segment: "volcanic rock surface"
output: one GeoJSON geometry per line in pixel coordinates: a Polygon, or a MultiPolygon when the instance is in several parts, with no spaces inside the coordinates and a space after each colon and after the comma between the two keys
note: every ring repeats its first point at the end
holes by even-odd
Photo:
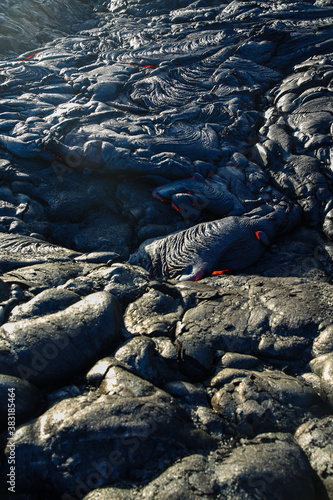
{"type": "Polygon", "coordinates": [[[333,500],[333,243],[333,9],[328,0],[313,1],[123,0],[22,0],[5,0],[0,7],[0,378],[0,498],[12,498],[11,479],[18,500],[218,499],[333,500]]]}

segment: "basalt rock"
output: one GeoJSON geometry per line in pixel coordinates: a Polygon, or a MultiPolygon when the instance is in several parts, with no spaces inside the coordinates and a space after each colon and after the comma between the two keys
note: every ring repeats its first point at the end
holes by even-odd
{"type": "Polygon", "coordinates": [[[23,424],[9,441],[4,431],[1,441],[1,495],[7,499],[8,458],[16,445],[16,497],[23,500],[99,498],[256,498],[326,500],[331,493],[330,438],[332,399],[332,280],[333,276],[332,131],[332,8],[327,0],[283,2],[191,0],[114,0],[104,1],[50,0],[3,0],[0,12],[0,265],[1,374],[3,385],[1,413],[6,431],[6,390],[17,387],[17,422],[23,424]],[[21,374],[18,369],[22,365],[31,369],[21,374]]]}
{"type": "Polygon", "coordinates": [[[332,457],[333,449],[332,440],[333,424],[331,415],[322,419],[314,419],[309,421],[298,428],[296,432],[295,437],[298,443],[302,448],[306,454],[313,469],[314,469],[321,479],[327,492],[328,498],[332,498],[333,494],[333,480],[332,457]]]}
{"type": "MultiPolygon", "coordinates": [[[[103,382],[108,385],[110,380],[114,377],[115,372],[120,373],[116,380],[122,377],[125,379],[129,377],[128,372],[152,383],[162,388],[166,382],[182,380],[186,378],[179,372],[177,361],[177,352],[172,344],[172,352],[165,353],[165,351],[160,352],[154,341],[148,338],[142,337],[136,337],[121,345],[114,351],[113,355],[99,360],[89,371],[86,376],[87,384],[97,387],[103,382]]],[[[118,382],[113,385],[117,386],[118,382]]]]}
{"type": "Polygon", "coordinates": [[[69,378],[77,376],[82,370],[97,360],[102,355],[116,346],[119,341],[119,330],[120,324],[119,305],[112,295],[106,292],[100,292],[91,295],[68,307],[63,311],[35,318],[4,324],[1,328],[1,365],[0,369],[2,373],[23,378],[34,383],[38,386],[45,386],[49,384],[56,384],[69,378]]]}
{"type": "Polygon", "coordinates": [[[179,371],[177,365],[173,366],[169,366],[168,361],[159,353],[153,340],[146,337],[135,337],[117,349],[114,353],[114,359],[125,364],[132,373],[136,374],[142,378],[151,382],[159,386],[163,385],[166,381],[182,379],[183,377],[179,371]]]}
{"type": "Polygon", "coordinates": [[[47,289],[63,285],[69,279],[83,275],[91,270],[94,266],[88,266],[88,270],[86,265],[72,260],[56,260],[52,262],[45,262],[38,264],[30,265],[6,272],[3,276],[3,280],[8,284],[17,284],[23,287],[30,287],[30,291],[37,293],[47,289]]]}
{"type": "Polygon", "coordinates": [[[290,435],[276,434],[262,434],[253,440],[244,442],[223,457],[206,457],[198,454],[186,457],[170,467],[162,474],[142,489],[134,491],[126,487],[122,488],[110,487],[98,489],[85,496],[83,500],[136,499],[134,498],[167,499],[171,495],[175,498],[188,498],[192,500],[199,498],[207,499],[214,497],[242,499],[246,497],[263,499],[268,497],[278,500],[283,497],[289,500],[299,493],[307,500],[314,500],[318,498],[325,498],[317,484],[316,479],[303,452],[290,435]]]}
{"type": "Polygon", "coordinates": [[[19,235],[0,233],[1,270],[3,272],[18,268],[35,264],[41,264],[47,262],[52,262],[67,261],[78,254],[77,252],[43,241],[39,239],[23,235],[19,235]]]}
{"type": "Polygon", "coordinates": [[[100,266],[83,276],[79,276],[71,279],[62,286],[73,291],[80,290],[81,286],[83,290],[98,291],[102,290],[107,291],[114,295],[124,307],[130,302],[140,297],[147,289],[149,281],[149,276],[148,272],[137,267],[133,267],[124,263],[114,263],[110,267],[104,266],[100,266]]]}
{"type": "Polygon", "coordinates": [[[299,424],[312,416],[324,415],[328,410],[321,399],[314,390],[302,381],[292,377],[276,372],[265,371],[260,373],[249,370],[248,375],[240,378],[236,377],[222,387],[212,398],[212,406],[235,430],[241,434],[252,437],[262,430],[269,432],[279,431],[293,433],[299,424]]]}
{"type": "Polygon", "coordinates": [[[160,291],[150,288],[148,292],[143,295],[136,301],[130,304],[127,309],[124,316],[124,324],[128,332],[132,334],[148,335],[152,337],[161,336],[171,336],[174,332],[177,321],[180,320],[184,311],[180,299],[173,296],[167,295],[160,291]]]}
{"type": "Polygon", "coordinates": [[[327,306],[331,299],[331,285],[297,278],[264,278],[260,279],[247,277],[215,276],[216,284],[222,285],[219,299],[204,301],[186,311],[176,330],[176,344],[178,348],[181,370],[193,380],[203,380],[212,374],[214,359],[218,358],[220,352],[230,352],[258,356],[278,366],[294,366],[298,361],[299,367],[304,367],[311,358],[311,345],[318,332],[318,327],[321,322],[330,324],[332,320],[330,311],[327,306]]]}
{"type": "Polygon", "coordinates": [[[16,306],[11,312],[8,318],[9,322],[15,321],[19,321],[35,317],[40,317],[45,315],[54,313],[67,308],[79,300],[81,298],[74,293],[69,291],[53,288],[55,289],[48,289],[37,295],[31,300],[21,305],[16,306]]]}
{"type": "Polygon", "coordinates": [[[37,420],[19,429],[8,444],[7,453],[14,442],[17,460],[22,463],[17,480],[21,491],[30,489],[54,496],[59,493],[81,497],[96,486],[122,479],[142,478],[145,470],[155,471],[161,464],[188,453],[194,447],[209,448],[214,446],[214,440],[204,433],[193,429],[183,409],[166,394],[152,387],[148,396],[138,384],[138,395],[130,391],[121,395],[95,393],[66,399],[55,405],[37,420]],[[171,429],[173,437],[170,441],[171,429]]]}

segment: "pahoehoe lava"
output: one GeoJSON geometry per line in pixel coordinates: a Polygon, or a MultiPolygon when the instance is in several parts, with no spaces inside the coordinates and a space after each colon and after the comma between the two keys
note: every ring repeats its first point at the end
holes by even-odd
{"type": "Polygon", "coordinates": [[[0,12],[0,494],[5,499],[14,492],[19,500],[85,500],[189,498],[218,499],[333,500],[332,444],[333,370],[333,101],[333,9],[329,0],[245,0],[21,0],[3,0],[0,12]]]}
{"type": "Polygon", "coordinates": [[[236,271],[245,269],[258,261],[272,241],[280,234],[297,226],[300,219],[300,210],[298,206],[291,207],[281,204],[270,207],[266,205],[261,209],[256,209],[244,216],[232,216],[213,222],[202,223],[171,235],[143,243],[135,254],[130,257],[130,263],[144,266],[154,278],[173,278],[181,280],[192,280],[196,281],[217,271],[236,271]]]}

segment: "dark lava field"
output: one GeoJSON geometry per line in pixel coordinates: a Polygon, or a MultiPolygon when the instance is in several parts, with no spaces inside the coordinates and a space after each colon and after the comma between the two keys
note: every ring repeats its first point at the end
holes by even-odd
{"type": "Polygon", "coordinates": [[[0,495],[2,499],[33,500],[333,500],[333,6],[331,1],[106,0],[2,0],[0,8],[0,495]]]}

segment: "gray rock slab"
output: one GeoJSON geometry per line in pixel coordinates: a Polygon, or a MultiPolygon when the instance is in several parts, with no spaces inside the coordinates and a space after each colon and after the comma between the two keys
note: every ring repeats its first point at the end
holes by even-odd
{"type": "Polygon", "coordinates": [[[130,372],[121,365],[109,365],[109,369],[105,374],[103,380],[98,387],[101,393],[106,394],[110,396],[114,395],[128,398],[129,397],[145,397],[153,395],[158,395],[165,398],[169,397],[166,392],[158,388],[150,382],[141,377],[130,372]]]}
{"type": "Polygon", "coordinates": [[[270,498],[276,500],[284,499],[289,500],[300,497],[309,500],[315,500],[319,498],[315,477],[307,459],[302,451],[289,434],[262,434],[255,439],[234,449],[230,456],[214,469],[219,482],[218,492],[222,497],[240,500],[246,498],[257,498],[261,499],[270,498]]]}
{"type": "Polygon", "coordinates": [[[325,363],[322,374],[321,381],[321,392],[323,396],[327,401],[329,405],[333,408],[333,352],[327,356],[329,357],[325,363]]]}
{"type": "Polygon", "coordinates": [[[100,292],[87,297],[59,312],[41,317],[3,324],[0,331],[1,345],[0,371],[5,374],[19,376],[40,386],[62,382],[76,376],[85,368],[97,361],[99,357],[116,346],[119,342],[120,314],[119,305],[112,295],[106,292],[100,292]]]}
{"type": "Polygon", "coordinates": [[[98,386],[107,375],[111,367],[119,366],[124,368],[128,371],[144,379],[160,386],[167,382],[177,380],[183,380],[184,376],[179,372],[176,360],[172,359],[171,362],[160,354],[153,340],[147,337],[140,336],[129,340],[122,344],[114,351],[112,356],[100,359],[89,371],[86,376],[88,383],[94,386],[98,386]]]}
{"type": "Polygon", "coordinates": [[[36,265],[31,265],[10,271],[4,274],[2,279],[9,284],[21,284],[26,287],[33,287],[37,293],[43,290],[59,286],[63,284],[70,279],[81,275],[90,270],[92,268],[87,269],[87,265],[71,261],[64,262],[60,261],[43,263],[36,265]]]}
{"type": "Polygon", "coordinates": [[[141,337],[135,337],[119,347],[113,354],[115,360],[125,364],[129,369],[131,371],[144,379],[159,385],[167,381],[183,378],[177,367],[170,367],[159,353],[153,340],[149,338],[139,336],[141,337]]]}
{"type": "Polygon", "coordinates": [[[332,289],[330,284],[295,278],[248,278],[245,282],[231,276],[223,283],[220,278],[217,282],[220,298],[200,303],[195,307],[189,308],[177,325],[176,334],[176,343],[180,357],[180,366],[184,373],[194,380],[203,380],[212,373],[214,357],[221,351],[258,356],[270,362],[282,362],[287,366],[298,360],[301,364],[311,359],[311,347],[321,325],[332,323],[332,309],[326,306],[331,303],[332,289]]]}
{"type": "Polygon", "coordinates": [[[221,359],[221,363],[223,367],[233,368],[238,369],[254,369],[262,367],[262,361],[255,357],[250,355],[242,354],[227,352],[221,359]]]}
{"type": "Polygon", "coordinates": [[[74,283],[71,281],[67,284],[70,289],[75,282],[79,283],[86,283],[96,291],[103,290],[108,291],[117,298],[122,305],[126,305],[138,298],[146,291],[149,281],[149,274],[141,268],[132,266],[128,264],[116,263],[107,268],[103,266],[96,269],[91,272],[84,277],[75,279],[74,283]]]}
{"type": "Polygon", "coordinates": [[[8,322],[18,321],[31,318],[45,316],[43,315],[52,314],[61,310],[65,309],[76,302],[81,299],[78,295],[68,290],[63,290],[55,288],[51,288],[42,292],[26,303],[16,306],[11,312],[8,318],[8,322]]]}
{"type": "Polygon", "coordinates": [[[295,433],[295,438],[307,456],[312,467],[316,472],[322,481],[327,492],[328,498],[333,498],[333,416],[329,416],[322,419],[313,419],[300,426],[295,433]]]}
{"type": "Polygon", "coordinates": [[[265,500],[269,498],[276,500],[301,498],[307,500],[319,500],[321,492],[316,481],[315,475],[304,453],[289,434],[272,434],[262,434],[252,441],[243,442],[223,457],[212,455],[208,457],[198,454],[185,457],[174,464],[145,487],[137,489],[109,487],[97,489],[85,496],[84,500],[148,499],[165,500],[172,498],[177,499],[185,498],[191,500],[216,498],[241,500],[248,499],[265,500]]]}
{"type": "Polygon", "coordinates": [[[298,426],[307,419],[327,413],[327,407],[312,387],[306,384],[302,379],[297,379],[280,372],[267,370],[263,372],[249,372],[247,376],[237,377],[224,385],[212,398],[212,405],[222,418],[229,423],[236,432],[251,437],[259,433],[279,431],[284,432],[294,432],[298,426]]]}
{"type": "Polygon", "coordinates": [[[10,453],[10,445],[15,443],[16,457],[21,466],[17,472],[17,490],[23,491],[29,489],[48,491],[54,494],[67,494],[80,497],[99,486],[121,479],[143,478],[148,471],[154,471],[165,464],[185,454],[191,453],[193,447],[205,448],[214,446],[214,440],[202,431],[196,431],[191,424],[184,410],[165,393],[156,392],[153,385],[150,396],[135,396],[129,392],[125,397],[96,393],[65,399],[51,408],[37,420],[19,429],[8,444],[6,453],[10,453]]]}
{"type": "Polygon", "coordinates": [[[333,352],[333,325],[328,325],[327,327],[322,329],[319,336],[314,340],[312,348],[312,352],[315,358],[316,357],[333,352]]]}
{"type": "Polygon", "coordinates": [[[158,336],[171,336],[174,332],[177,321],[180,320],[183,313],[183,307],[179,298],[173,297],[155,289],[149,289],[149,291],[142,296],[136,301],[129,305],[124,315],[124,324],[128,332],[135,334],[145,335],[153,337],[158,336]]]}
{"type": "Polygon", "coordinates": [[[323,354],[313,359],[310,363],[310,368],[316,375],[320,377],[320,392],[322,396],[332,408],[333,404],[333,353],[331,352],[326,354],[323,354]]]}

